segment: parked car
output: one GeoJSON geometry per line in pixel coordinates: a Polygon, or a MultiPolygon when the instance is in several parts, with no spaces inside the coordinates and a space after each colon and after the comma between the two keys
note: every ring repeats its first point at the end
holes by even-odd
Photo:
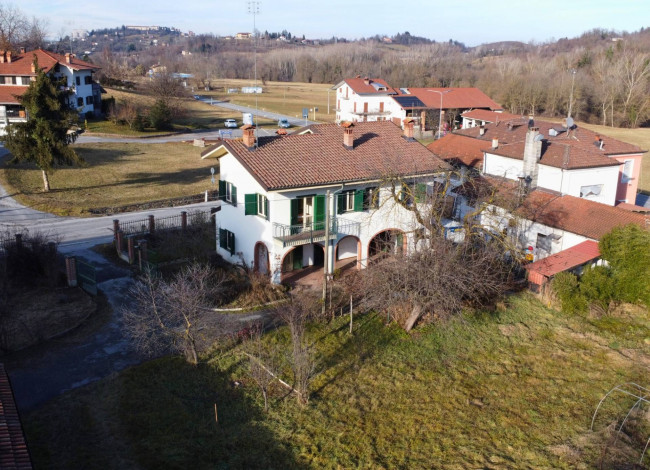
{"type": "Polygon", "coordinates": [[[278,127],[281,128],[288,128],[292,125],[289,122],[286,118],[283,118],[278,121],[278,127]]]}
{"type": "Polygon", "coordinates": [[[237,123],[235,119],[226,119],[224,124],[226,128],[236,128],[238,127],[237,123]]]}

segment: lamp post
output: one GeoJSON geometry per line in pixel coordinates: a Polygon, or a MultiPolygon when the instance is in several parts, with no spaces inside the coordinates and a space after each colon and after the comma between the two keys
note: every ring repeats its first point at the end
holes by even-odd
{"type": "Polygon", "coordinates": [[[572,83],[570,97],[569,108],[568,113],[568,117],[572,117],[572,110],[573,94],[574,88],[575,76],[577,71],[574,69],[569,70],[572,74],[572,83]]]}
{"type": "Polygon", "coordinates": [[[438,136],[438,140],[441,136],[441,130],[442,116],[443,96],[444,94],[452,92],[453,90],[449,89],[451,90],[442,91],[434,90],[428,90],[428,91],[440,94],[440,112],[439,117],[438,136]]]}

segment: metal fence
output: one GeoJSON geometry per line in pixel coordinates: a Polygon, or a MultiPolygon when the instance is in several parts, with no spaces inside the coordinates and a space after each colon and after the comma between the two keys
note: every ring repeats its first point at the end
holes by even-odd
{"type": "Polygon", "coordinates": [[[127,236],[147,234],[149,233],[149,219],[143,219],[137,220],[124,222],[120,221],[120,230],[127,236]]]}
{"type": "Polygon", "coordinates": [[[96,296],[97,294],[96,269],[94,265],[85,262],[78,259],[76,259],[77,277],[78,285],[84,290],[91,295],[96,296]]]}
{"type": "MultiPolygon", "coordinates": [[[[150,234],[150,220],[148,218],[131,221],[119,221],[119,228],[126,237],[138,235],[143,235],[150,234]]],[[[183,227],[183,214],[181,214],[158,218],[154,218],[154,231],[162,231],[180,229],[183,227]]],[[[186,220],[187,226],[200,225],[210,222],[211,210],[197,210],[186,213],[186,220]]]]}

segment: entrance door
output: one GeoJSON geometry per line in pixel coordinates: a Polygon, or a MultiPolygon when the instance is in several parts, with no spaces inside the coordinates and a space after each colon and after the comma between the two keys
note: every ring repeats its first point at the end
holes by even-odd
{"type": "Polygon", "coordinates": [[[324,264],[324,250],[320,245],[314,244],[314,266],[323,266],[324,264]]]}
{"type": "Polygon", "coordinates": [[[292,270],[302,269],[303,265],[303,248],[302,246],[298,246],[292,250],[291,255],[293,256],[292,265],[292,270]]]}

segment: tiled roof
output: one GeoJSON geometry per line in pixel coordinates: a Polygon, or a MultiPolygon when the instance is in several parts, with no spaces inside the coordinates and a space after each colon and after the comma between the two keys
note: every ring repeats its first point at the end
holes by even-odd
{"type": "Polygon", "coordinates": [[[617,208],[634,212],[646,213],[650,213],[650,207],[639,206],[634,204],[624,203],[619,203],[615,205],[617,208]]]}
{"type": "MultiPolygon", "coordinates": [[[[613,138],[599,135],[603,142],[603,150],[599,149],[594,143],[598,134],[585,128],[579,127],[571,131],[570,136],[564,131],[553,137],[549,132],[551,128],[562,129],[562,125],[543,121],[535,120],[534,124],[544,136],[548,142],[569,144],[572,148],[580,148],[593,154],[605,155],[636,154],[645,152],[635,145],[626,143],[613,138]]],[[[525,142],[525,138],[528,127],[528,118],[520,118],[515,120],[496,123],[489,123],[485,125],[485,133],[481,137],[479,127],[463,129],[455,131],[456,134],[487,141],[497,138],[500,146],[520,142],[525,142]]]]}
{"type": "Polygon", "coordinates": [[[599,240],[606,234],[616,227],[631,224],[636,224],[642,227],[650,226],[648,218],[643,215],[585,199],[567,195],[562,196],[539,189],[531,192],[524,200],[523,204],[515,212],[529,220],[593,239],[599,240]]]}
{"type": "Polygon", "coordinates": [[[28,88],[28,86],[12,86],[8,85],[4,86],[0,85],[0,104],[19,104],[19,102],[15,95],[22,96],[28,88]]]}
{"type": "Polygon", "coordinates": [[[498,112],[482,109],[472,109],[474,110],[467,111],[461,114],[462,117],[470,119],[474,119],[483,121],[488,122],[495,122],[506,121],[514,119],[519,119],[523,117],[519,115],[502,112],[498,112]]]}
{"type": "Polygon", "coordinates": [[[10,470],[25,470],[32,469],[31,460],[22,428],[8,376],[5,370],[4,365],[0,363],[0,468],[10,470]]]}
{"type": "Polygon", "coordinates": [[[600,257],[600,253],[598,243],[592,240],[586,240],[579,244],[555,254],[525,266],[526,269],[532,272],[536,272],[545,276],[550,277],[560,272],[566,271],[584,264],[600,257]]]}
{"type": "MultiPolygon", "coordinates": [[[[355,145],[350,151],[343,146],[343,129],[335,124],[310,125],[311,133],[282,136],[260,137],[257,149],[251,150],[238,140],[223,141],[223,146],[242,163],[265,189],[273,190],[379,179],[388,176],[411,176],[433,173],[449,169],[449,165],[418,142],[405,139],[400,128],[389,121],[356,123],[352,128],[355,145]]],[[[204,156],[211,154],[209,150],[203,152],[204,156]]]]}
{"type": "Polygon", "coordinates": [[[389,86],[384,80],[375,78],[369,78],[369,84],[365,84],[365,78],[349,78],[344,80],[344,81],[352,90],[358,94],[397,94],[398,91],[389,86]],[[378,91],[371,83],[376,83],[382,86],[388,88],[384,91],[378,91]]]}
{"type": "MultiPolygon", "coordinates": [[[[441,95],[438,91],[442,92],[442,109],[458,109],[487,108],[491,110],[502,109],[502,107],[491,99],[477,88],[407,88],[410,96],[415,96],[421,100],[427,108],[440,109],[441,95]]],[[[402,92],[400,95],[405,96],[402,92]]]]}
{"type": "Polygon", "coordinates": [[[35,55],[38,60],[39,67],[48,73],[58,62],[74,70],[98,70],[100,67],[81,60],[75,57],[70,58],[70,64],[66,64],[66,56],[39,49],[38,50],[30,51],[12,56],[12,62],[8,62],[0,63],[0,75],[32,76],[36,75],[31,70],[32,63],[35,55]]]}
{"type": "MultiPolygon", "coordinates": [[[[622,165],[617,159],[610,158],[601,153],[596,147],[590,148],[583,145],[573,145],[569,139],[562,142],[558,141],[550,142],[543,142],[541,156],[539,163],[548,166],[566,169],[575,169],[596,167],[613,166],[622,165]]],[[[523,160],[524,152],[524,142],[517,142],[517,143],[502,145],[499,143],[498,149],[492,149],[490,145],[486,150],[490,153],[514,159],[523,160]]]]}
{"type": "Polygon", "coordinates": [[[483,151],[491,148],[491,142],[468,138],[467,137],[454,134],[448,134],[428,145],[427,148],[446,161],[454,165],[461,164],[470,167],[481,167],[484,155],[483,151]]]}

